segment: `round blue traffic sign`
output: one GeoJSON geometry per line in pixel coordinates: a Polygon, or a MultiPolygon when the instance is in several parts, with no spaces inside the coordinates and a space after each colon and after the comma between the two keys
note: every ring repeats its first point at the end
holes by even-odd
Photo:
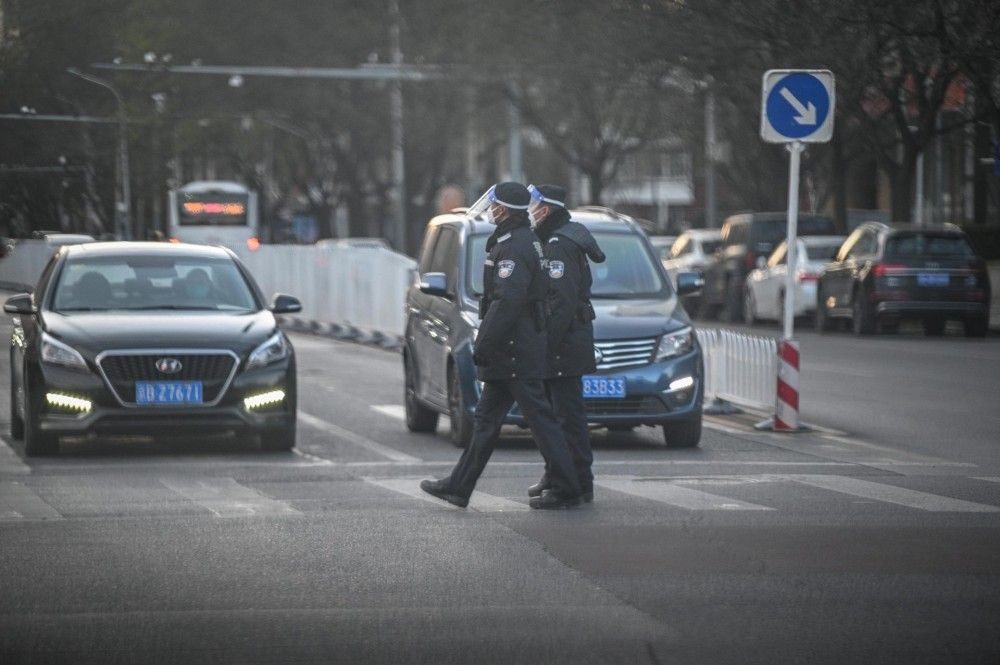
{"type": "Polygon", "coordinates": [[[768,122],[775,131],[789,139],[801,139],[812,134],[822,127],[830,112],[830,96],[828,90],[817,77],[807,73],[792,73],[779,80],[769,92],[765,106],[768,122]]]}

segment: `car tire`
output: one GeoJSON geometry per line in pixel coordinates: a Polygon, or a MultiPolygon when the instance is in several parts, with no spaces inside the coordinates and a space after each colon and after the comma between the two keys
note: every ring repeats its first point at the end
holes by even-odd
{"type": "Polygon", "coordinates": [[[664,441],[667,448],[693,448],[699,445],[702,432],[702,420],[700,417],[694,420],[671,423],[666,423],[662,425],[664,441]]]}
{"type": "Polygon", "coordinates": [[[734,323],[739,322],[740,312],[742,306],[741,299],[742,289],[737,289],[733,283],[734,280],[727,280],[724,298],[723,314],[725,322],[734,323]]]}
{"type": "Polygon", "coordinates": [[[852,306],[852,329],[855,334],[860,336],[873,335],[876,331],[874,316],[867,302],[867,297],[865,291],[859,291],[854,294],[852,306]]]}
{"type": "Polygon", "coordinates": [[[278,428],[270,428],[261,432],[260,435],[261,449],[266,451],[281,452],[291,451],[294,447],[296,442],[296,426],[293,422],[293,424],[278,428]]]}
{"type": "Polygon", "coordinates": [[[464,396],[459,380],[459,372],[453,363],[448,369],[448,397],[450,426],[449,431],[449,438],[456,447],[464,449],[470,444],[473,436],[474,418],[467,413],[464,396]]]}
{"type": "Polygon", "coordinates": [[[416,396],[416,380],[409,354],[404,354],[404,374],[405,392],[404,396],[405,410],[405,419],[408,430],[412,432],[420,432],[424,433],[436,431],[439,418],[439,413],[420,404],[416,396]]]}
{"type": "Polygon", "coordinates": [[[923,328],[926,336],[939,337],[944,335],[946,326],[946,321],[943,319],[932,318],[923,320],[923,328]]]}
{"type": "Polygon", "coordinates": [[[815,329],[820,333],[829,332],[833,330],[833,322],[828,314],[824,294],[819,290],[817,297],[817,302],[814,317],[814,321],[815,329]]]}
{"type": "Polygon", "coordinates": [[[31,457],[56,455],[59,451],[59,436],[42,430],[32,407],[30,394],[25,390],[25,413],[23,438],[24,436],[25,455],[31,457]]]}
{"type": "Polygon", "coordinates": [[[11,358],[10,397],[9,401],[10,407],[10,434],[13,439],[18,440],[22,439],[24,436],[25,425],[24,421],[20,416],[17,409],[17,392],[13,372],[13,354],[11,358]]]}
{"type": "Polygon", "coordinates": [[[743,313],[744,323],[749,326],[755,325],[758,320],[756,312],[756,304],[752,289],[748,286],[744,288],[743,313]]]}
{"type": "Polygon", "coordinates": [[[980,317],[969,318],[964,321],[964,333],[966,337],[984,337],[988,334],[989,328],[989,321],[988,316],[978,316],[980,317]]]}

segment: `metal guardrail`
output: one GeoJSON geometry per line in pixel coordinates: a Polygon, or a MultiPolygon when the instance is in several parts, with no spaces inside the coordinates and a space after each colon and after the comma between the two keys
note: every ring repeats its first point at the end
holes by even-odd
{"type": "MultiPolygon", "coordinates": [[[[405,329],[405,295],[417,265],[412,259],[379,246],[355,246],[339,243],[325,243],[319,246],[265,245],[253,252],[244,246],[231,248],[247,266],[266,295],[281,292],[296,296],[302,301],[303,309],[293,322],[312,329],[330,327],[346,336],[380,336],[392,339],[401,337],[405,329]]],[[[9,255],[0,260],[0,287],[16,290],[31,290],[36,283],[48,259],[58,247],[41,240],[24,240],[17,243],[9,255]]]]}
{"type": "Polygon", "coordinates": [[[726,404],[772,412],[775,404],[777,373],[777,342],[774,338],[754,336],[723,329],[698,328],[696,332],[703,351],[705,370],[705,393],[706,411],[726,411],[726,404]]]}

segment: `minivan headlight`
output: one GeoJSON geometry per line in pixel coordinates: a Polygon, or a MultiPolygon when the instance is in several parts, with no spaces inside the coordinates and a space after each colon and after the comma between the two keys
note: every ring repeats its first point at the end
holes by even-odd
{"type": "Polygon", "coordinates": [[[661,339],[656,354],[656,361],[660,361],[672,357],[682,355],[691,351],[694,347],[694,333],[692,327],[687,327],[682,329],[664,334],[661,339]]]}
{"type": "Polygon", "coordinates": [[[265,366],[285,358],[289,355],[289,346],[283,334],[279,331],[259,346],[250,354],[247,365],[247,369],[265,366]]]}
{"type": "Polygon", "coordinates": [[[88,370],[87,365],[81,354],[71,347],[49,335],[48,333],[42,332],[41,337],[41,360],[45,363],[55,365],[59,365],[76,369],[88,370]]]}

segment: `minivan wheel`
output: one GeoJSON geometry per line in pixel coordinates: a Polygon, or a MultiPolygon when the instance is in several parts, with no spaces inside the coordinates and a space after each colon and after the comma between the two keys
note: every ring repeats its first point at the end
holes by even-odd
{"type": "Polygon", "coordinates": [[[25,400],[24,437],[25,452],[26,456],[39,456],[56,455],[59,451],[59,441],[58,436],[41,430],[37,417],[31,405],[30,395],[25,391],[25,400]]]}
{"type": "Polygon", "coordinates": [[[667,448],[693,448],[699,445],[702,432],[702,420],[700,417],[694,420],[671,423],[666,423],[662,425],[664,441],[667,448]]]}
{"type": "Polygon", "coordinates": [[[420,404],[416,397],[416,378],[413,371],[409,354],[404,354],[404,361],[405,393],[404,397],[405,407],[405,419],[408,430],[412,432],[435,432],[438,424],[439,413],[420,404]]]}
{"type": "Polygon", "coordinates": [[[23,438],[25,426],[24,421],[20,416],[17,409],[17,394],[13,370],[13,354],[11,354],[10,399],[9,398],[10,410],[10,433],[12,438],[16,440],[23,438]]]}
{"type": "Polygon", "coordinates": [[[472,416],[467,413],[464,397],[459,380],[459,374],[455,366],[451,365],[448,371],[448,395],[450,430],[449,434],[451,442],[457,447],[464,449],[471,443],[474,421],[472,416]]]}

